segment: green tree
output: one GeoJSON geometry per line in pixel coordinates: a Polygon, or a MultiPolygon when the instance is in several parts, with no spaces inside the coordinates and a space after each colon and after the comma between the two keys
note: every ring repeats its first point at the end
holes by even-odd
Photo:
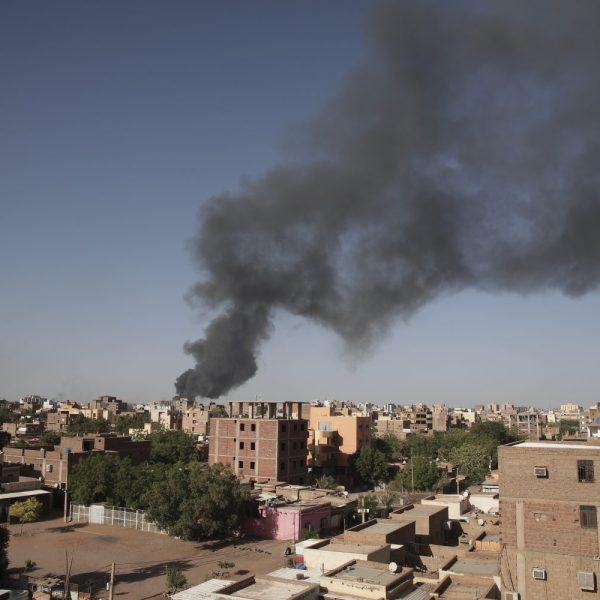
{"type": "Polygon", "coordinates": [[[113,454],[94,453],[82,459],[74,466],[73,471],[69,479],[69,486],[74,501],[88,506],[93,503],[102,502],[107,502],[111,504],[120,504],[114,499],[115,485],[115,474],[119,460],[117,456],[113,454]]]}
{"type": "Polygon", "coordinates": [[[363,447],[361,450],[350,457],[349,465],[352,473],[362,481],[372,485],[376,485],[389,480],[388,468],[388,464],[384,454],[375,448],[363,447]]]}
{"type": "Polygon", "coordinates": [[[154,481],[163,477],[164,467],[145,463],[134,466],[128,457],[121,458],[113,454],[106,454],[94,453],[79,462],[74,468],[69,481],[70,489],[74,501],[87,505],[99,502],[105,502],[114,506],[124,506],[130,508],[142,509],[146,508],[148,491],[154,481]]]}
{"type": "Polygon", "coordinates": [[[378,512],[379,505],[379,501],[378,497],[374,494],[364,494],[358,498],[358,507],[361,509],[366,509],[365,520],[373,518],[377,516],[378,512]]]}
{"type": "Polygon", "coordinates": [[[168,468],[161,479],[154,482],[148,494],[147,517],[172,535],[186,539],[205,539],[230,535],[238,528],[249,497],[247,491],[229,469],[221,464],[209,466],[194,461],[188,464],[176,463],[168,468]]]}
{"type": "Polygon", "coordinates": [[[579,432],[580,426],[579,422],[574,419],[561,419],[559,422],[559,440],[566,436],[571,436],[575,435],[579,432]]]}
{"type": "Polygon", "coordinates": [[[372,447],[383,453],[388,461],[397,461],[401,457],[402,445],[398,437],[392,433],[387,433],[380,437],[374,437],[372,440],[372,447]]]}
{"type": "Polygon", "coordinates": [[[174,464],[178,462],[187,462],[198,459],[198,454],[192,437],[183,431],[174,430],[154,431],[147,438],[151,443],[151,462],[157,462],[169,464],[174,464]]]}
{"type": "Polygon", "coordinates": [[[396,484],[407,490],[413,489],[413,480],[415,490],[424,491],[429,491],[434,489],[438,483],[441,476],[440,471],[435,463],[429,457],[421,456],[415,456],[410,460],[398,474],[396,478],[396,484]]]}
{"type": "Polygon", "coordinates": [[[6,573],[9,564],[8,553],[8,546],[10,537],[10,533],[7,527],[0,526],[0,577],[3,577],[6,573]]]}
{"type": "Polygon", "coordinates": [[[459,474],[465,476],[468,483],[473,484],[478,484],[484,481],[489,471],[489,465],[492,458],[490,454],[490,449],[484,445],[472,444],[466,444],[462,446],[454,449],[450,453],[450,461],[454,467],[458,468],[459,474]]]}
{"type": "Polygon", "coordinates": [[[398,500],[398,495],[393,489],[387,488],[379,497],[379,502],[385,512],[385,517],[387,517],[392,509],[394,504],[398,500]]]}
{"type": "Polygon", "coordinates": [[[39,439],[40,444],[44,446],[52,446],[59,445],[61,440],[61,436],[58,432],[46,431],[42,433],[39,439]]]}
{"type": "Polygon", "coordinates": [[[72,418],[66,430],[67,435],[83,435],[95,433],[106,433],[110,431],[110,425],[107,420],[101,418],[97,419],[90,419],[80,414],[72,418]]]}
{"type": "Polygon", "coordinates": [[[43,504],[33,497],[23,501],[13,503],[10,507],[10,515],[18,520],[21,525],[20,533],[22,533],[24,524],[27,523],[33,522],[39,519],[43,506],[43,504]]]}
{"type": "Polygon", "coordinates": [[[12,411],[7,408],[0,408],[0,423],[7,423],[18,422],[20,419],[20,414],[12,411]]]}
{"type": "Polygon", "coordinates": [[[11,437],[10,433],[4,431],[0,431],[0,448],[4,448],[6,446],[10,443],[11,437]]]}
{"type": "Polygon", "coordinates": [[[325,474],[320,477],[316,479],[316,484],[319,489],[326,490],[334,490],[337,484],[334,478],[331,475],[325,474]]]}
{"type": "Polygon", "coordinates": [[[178,567],[173,567],[167,566],[165,570],[167,592],[172,595],[182,588],[187,584],[187,580],[182,570],[178,567]]]}
{"type": "Polygon", "coordinates": [[[119,434],[128,434],[130,429],[143,429],[145,424],[150,422],[150,415],[147,411],[142,413],[133,415],[118,415],[115,425],[115,431],[119,434]]]}

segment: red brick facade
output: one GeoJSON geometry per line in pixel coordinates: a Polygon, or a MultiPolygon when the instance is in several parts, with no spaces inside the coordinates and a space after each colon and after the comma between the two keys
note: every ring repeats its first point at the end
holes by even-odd
{"type": "Polygon", "coordinates": [[[568,443],[531,442],[499,447],[501,531],[502,550],[501,569],[503,590],[520,592],[520,600],[565,599],[587,599],[598,596],[598,577],[600,573],[600,540],[597,515],[600,504],[600,446],[568,443]],[[595,591],[583,591],[578,582],[578,573],[594,573],[595,591]],[[593,476],[582,482],[578,461],[586,460],[593,466],[593,476]],[[533,569],[545,569],[544,579],[534,578],[533,569]],[[581,508],[592,513],[592,518],[588,521],[581,508]]]}
{"type": "Polygon", "coordinates": [[[255,480],[262,479],[285,481],[296,484],[306,484],[308,480],[307,453],[308,421],[304,419],[230,418],[211,418],[210,423],[209,450],[209,464],[221,463],[230,465],[234,473],[238,476],[255,480]]]}

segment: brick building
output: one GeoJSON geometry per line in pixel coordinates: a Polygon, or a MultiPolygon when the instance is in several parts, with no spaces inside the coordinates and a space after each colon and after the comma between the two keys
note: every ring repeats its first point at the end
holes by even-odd
{"type": "Polygon", "coordinates": [[[229,402],[228,407],[228,418],[211,418],[209,438],[209,464],[221,463],[229,465],[236,475],[255,481],[263,478],[272,481],[285,481],[296,484],[305,484],[308,480],[307,449],[308,421],[297,417],[301,412],[301,407],[289,402],[283,403],[280,409],[278,404],[273,402],[229,402]]]}
{"type": "Polygon", "coordinates": [[[569,443],[527,441],[499,447],[501,531],[502,544],[501,569],[504,598],[519,600],[534,600],[550,598],[587,599],[598,596],[598,577],[600,569],[600,541],[597,514],[600,503],[600,445],[582,442],[569,443]]]}
{"type": "Polygon", "coordinates": [[[58,488],[63,488],[67,485],[68,477],[74,466],[79,460],[93,452],[111,452],[131,459],[133,463],[139,463],[149,459],[150,453],[150,441],[135,441],[126,436],[118,436],[106,434],[96,435],[71,437],[63,436],[60,443],[51,450],[43,448],[29,448],[7,447],[3,448],[4,462],[21,465],[21,474],[29,476],[42,477],[44,484],[58,488]]]}

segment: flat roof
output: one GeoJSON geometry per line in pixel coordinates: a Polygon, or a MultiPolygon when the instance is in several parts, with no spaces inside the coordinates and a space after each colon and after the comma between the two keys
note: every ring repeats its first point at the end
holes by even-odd
{"type": "Polygon", "coordinates": [[[393,511],[391,514],[399,516],[405,515],[408,516],[428,516],[442,511],[447,510],[447,506],[443,505],[429,505],[417,504],[410,508],[405,508],[404,510],[398,509],[398,511],[393,511]]]}
{"type": "Polygon", "coordinates": [[[446,570],[449,572],[460,573],[484,576],[494,576],[499,574],[498,565],[495,561],[484,562],[472,561],[464,559],[459,559],[446,570]]]}
{"type": "Polygon", "coordinates": [[[292,597],[308,589],[305,584],[295,583],[288,581],[282,581],[258,579],[255,583],[227,595],[228,596],[253,600],[284,600],[287,598],[292,597]]]}
{"type": "Polygon", "coordinates": [[[330,543],[330,544],[317,549],[319,551],[323,550],[325,551],[342,553],[369,554],[387,546],[388,545],[369,545],[357,544],[335,543],[334,544],[330,543]]]}
{"type": "Polygon", "coordinates": [[[373,533],[387,534],[398,530],[404,527],[408,526],[408,523],[402,523],[390,521],[388,523],[380,521],[363,529],[350,532],[353,533],[364,533],[362,532],[373,533]]]}
{"type": "Polygon", "coordinates": [[[386,568],[377,568],[364,565],[355,564],[349,566],[333,575],[329,576],[333,578],[367,583],[386,586],[396,581],[400,577],[396,574],[392,573],[386,568]]]}
{"type": "Polygon", "coordinates": [[[39,490],[32,490],[17,492],[8,493],[4,493],[0,494],[0,500],[6,499],[10,499],[28,497],[39,495],[50,495],[51,492],[44,490],[37,489],[39,490]]]}
{"type": "Polygon", "coordinates": [[[556,449],[560,449],[595,450],[600,451],[600,445],[592,444],[585,442],[573,444],[574,443],[550,442],[544,442],[529,441],[525,442],[519,443],[513,447],[524,448],[533,448],[556,449]]]}
{"type": "Polygon", "coordinates": [[[209,600],[213,597],[213,593],[218,591],[234,583],[233,580],[214,579],[214,578],[175,594],[171,596],[172,600],[209,600]]]}
{"type": "Polygon", "coordinates": [[[319,568],[307,569],[300,570],[298,569],[287,567],[279,569],[272,572],[268,573],[268,577],[274,577],[280,579],[298,581],[309,583],[319,583],[320,579],[323,574],[319,568]],[[298,573],[303,575],[303,579],[299,580],[297,578],[298,573]]]}

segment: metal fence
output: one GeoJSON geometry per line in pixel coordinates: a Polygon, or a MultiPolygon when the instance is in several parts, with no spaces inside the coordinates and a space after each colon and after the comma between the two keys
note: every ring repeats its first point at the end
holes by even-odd
{"type": "Polygon", "coordinates": [[[144,511],[118,507],[110,507],[99,504],[93,504],[89,506],[71,503],[70,508],[70,513],[72,521],[77,522],[83,522],[131,528],[142,531],[157,533],[164,533],[157,525],[147,520],[144,511]]]}

